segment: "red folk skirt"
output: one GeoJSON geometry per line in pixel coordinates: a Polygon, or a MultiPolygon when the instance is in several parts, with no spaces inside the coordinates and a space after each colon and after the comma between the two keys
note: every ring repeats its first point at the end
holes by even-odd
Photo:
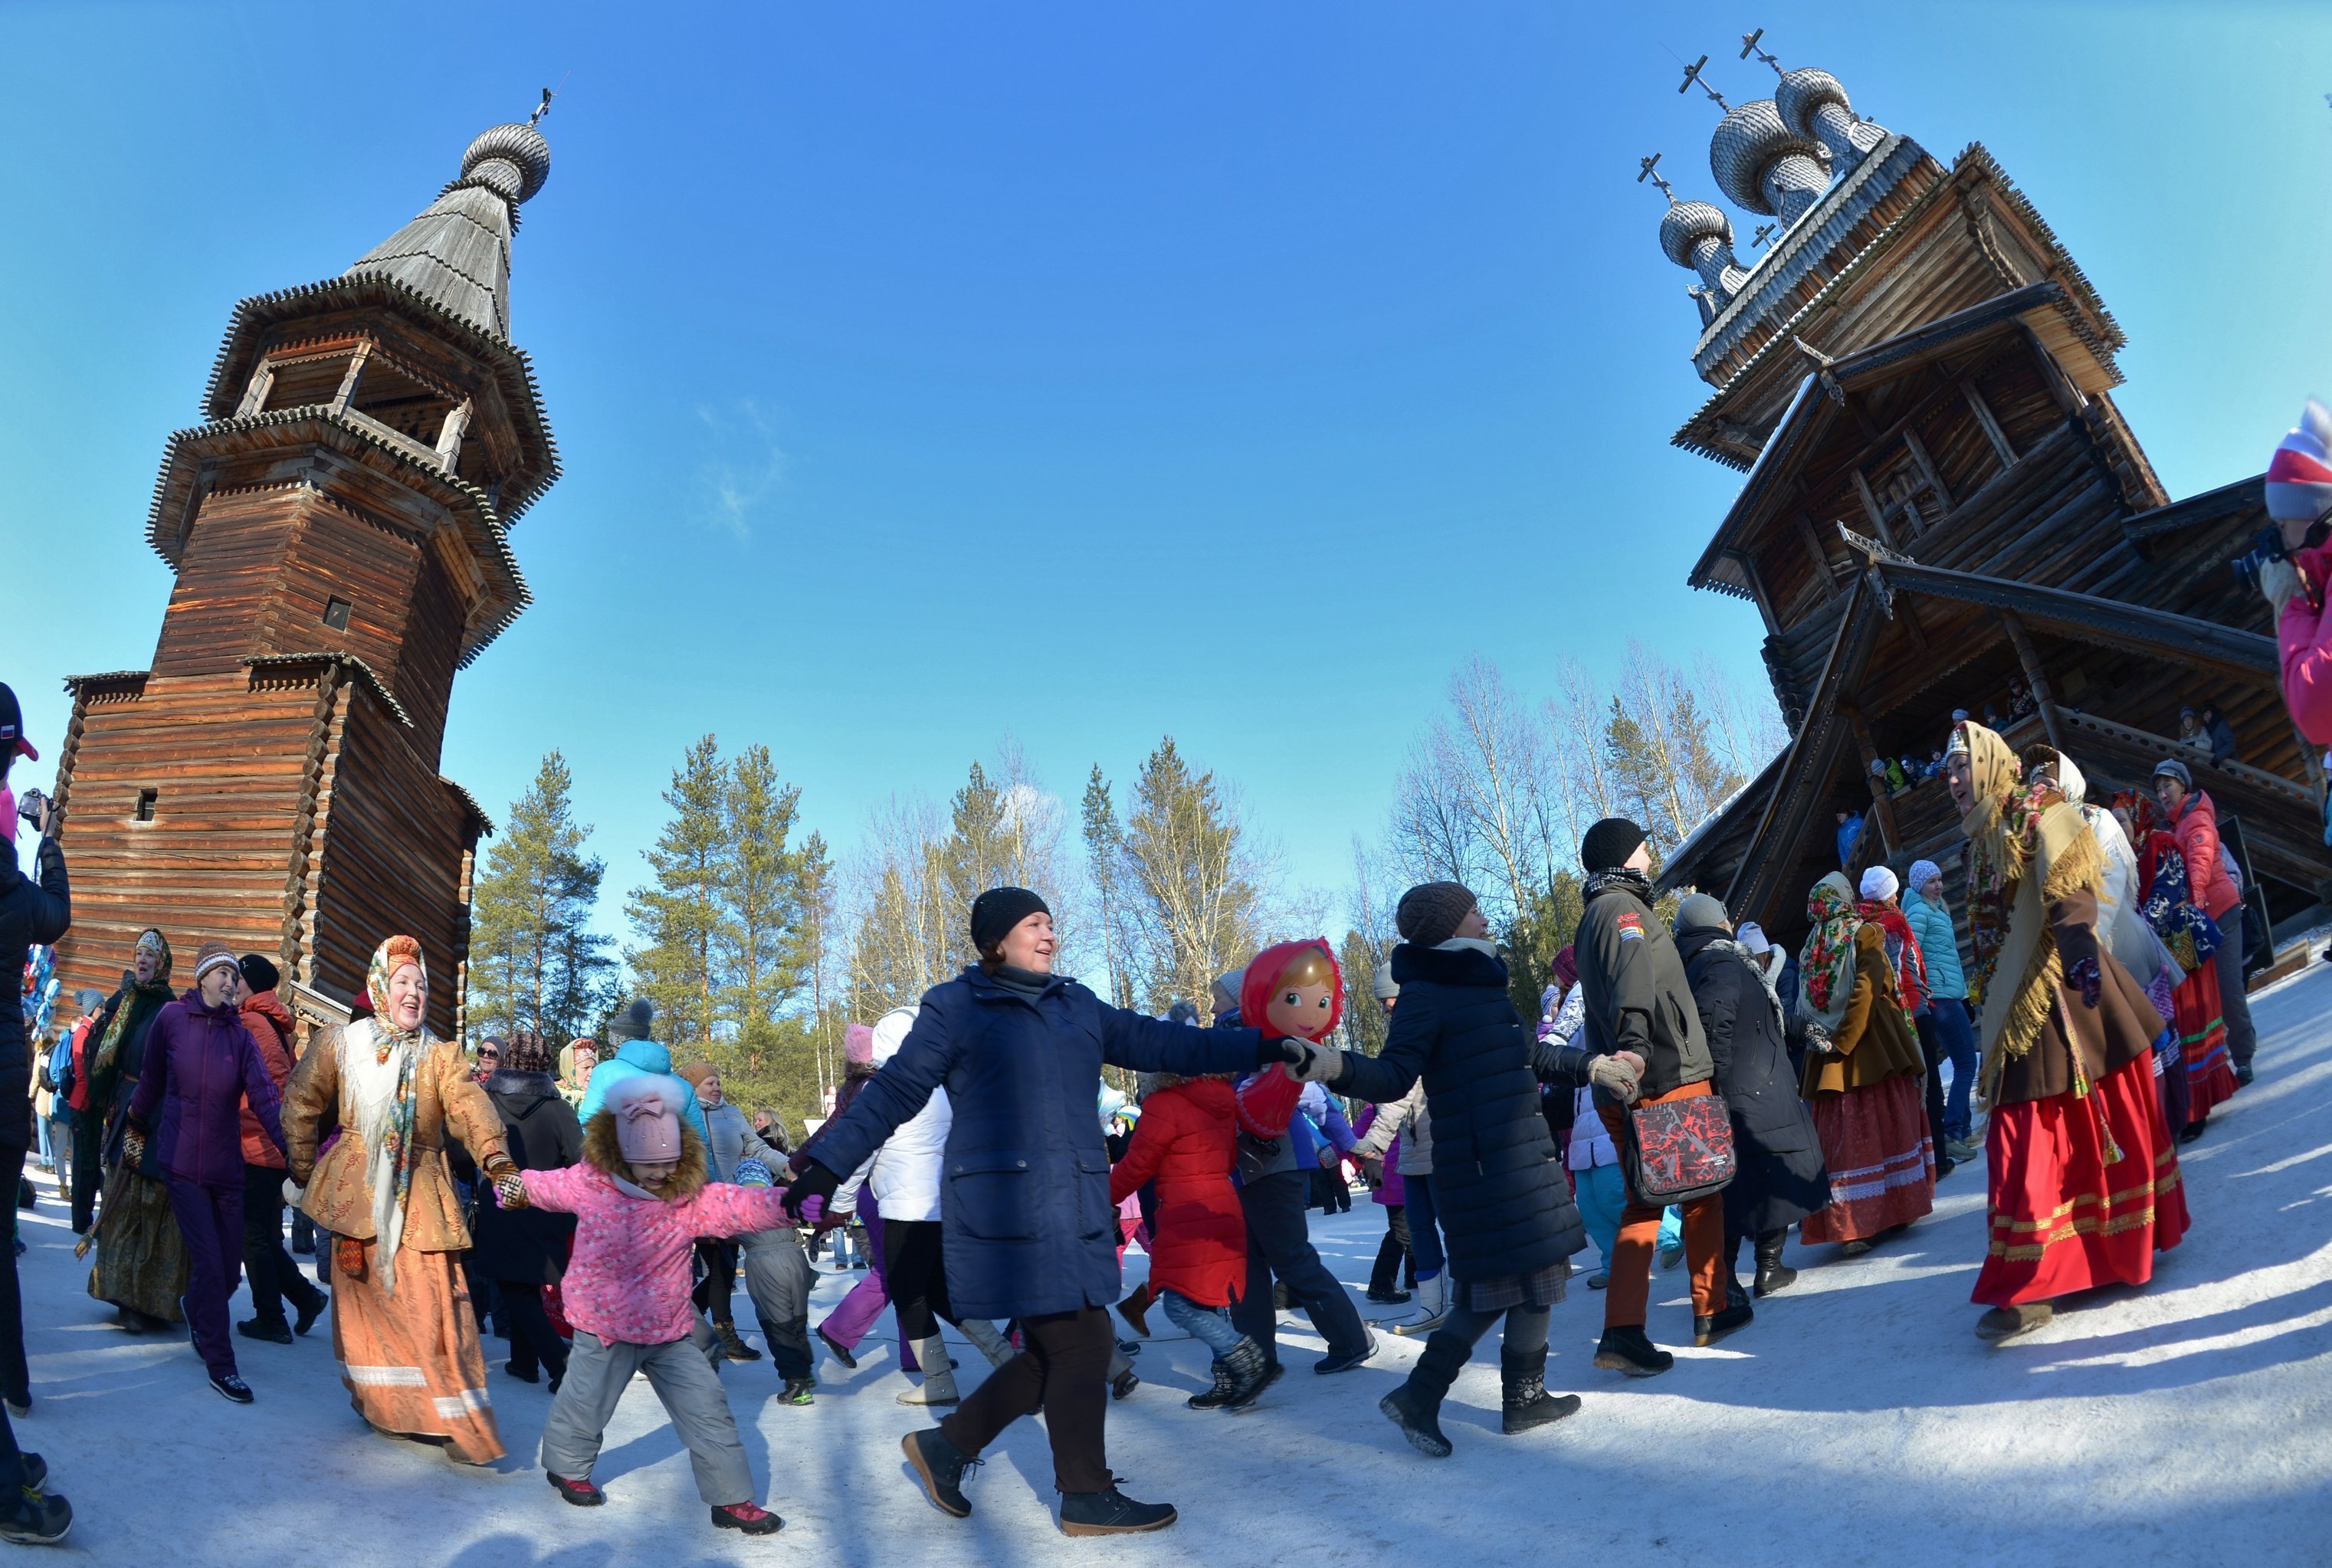
{"type": "Polygon", "coordinates": [[[1829,1172],[1830,1204],[1801,1222],[1801,1239],[1807,1244],[1865,1239],[1931,1212],[1935,1169],[1921,1083],[1916,1076],[1903,1073],[1876,1085],[1839,1094],[1819,1094],[1812,1102],[1812,1115],[1829,1172]]]}
{"type": "Polygon", "coordinates": [[[2086,1098],[2066,1095],[1993,1108],[1987,1136],[1989,1248],[1971,1297],[1977,1304],[1999,1307],[2040,1301],[2107,1284],[2143,1284],[2151,1277],[2154,1253],[2175,1247],[2189,1225],[2180,1170],[2157,1104],[2151,1062],[2143,1054],[2098,1084],[2086,1098]],[[2120,1158],[2107,1164],[2107,1127],[2120,1158]]]}
{"type": "Polygon", "coordinates": [[[2222,997],[2215,964],[2206,961],[2173,990],[2174,1023],[2181,1037],[2187,1076],[2190,1123],[2203,1120],[2216,1105],[2232,1098],[2239,1085],[2232,1068],[2222,1010],[2222,997]]]}

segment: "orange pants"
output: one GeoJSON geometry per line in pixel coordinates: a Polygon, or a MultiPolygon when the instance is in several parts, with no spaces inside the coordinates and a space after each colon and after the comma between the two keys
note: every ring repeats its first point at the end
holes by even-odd
{"type": "MultiPolygon", "coordinates": [[[[1647,1319],[1652,1263],[1663,1209],[1638,1200],[1631,1189],[1612,1258],[1608,1260],[1605,1328],[1644,1327],[1647,1319]]],[[[1726,1295],[1722,1258],[1725,1233],[1723,1196],[1720,1192],[1681,1205],[1684,1238],[1695,1315],[1711,1316],[1724,1309],[1726,1295]]],[[[1705,1081],[1683,1086],[1643,1103],[1657,1104],[1706,1095],[1713,1091],[1705,1081]]],[[[1607,1104],[1597,1108],[1615,1140],[1624,1142],[1626,1109],[1607,1104]]]]}

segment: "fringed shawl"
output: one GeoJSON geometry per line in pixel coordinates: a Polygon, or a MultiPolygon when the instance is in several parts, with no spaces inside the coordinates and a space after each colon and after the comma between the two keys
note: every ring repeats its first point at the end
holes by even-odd
{"type": "MultiPolygon", "coordinates": [[[[2106,867],[2104,854],[2079,808],[2046,781],[2028,787],[2003,740],[1983,725],[1963,723],[1976,803],[1962,820],[1971,843],[1970,896],[1993,899],[2007,915],[1997,949],[1977,957],[1985,989],[1979,1034],[1983,1056],[1978,1085],[1988,1100],[1995,1091],[2005,1062],[2028,1055],[2058,999],[2064,969],[2046,913],[2050,904],[2079,890],[2099,891],[2106,867]]],[[[2079,1049],[2073,1051],[2077,1094],[2087,1092],[2079,1049]]]]}

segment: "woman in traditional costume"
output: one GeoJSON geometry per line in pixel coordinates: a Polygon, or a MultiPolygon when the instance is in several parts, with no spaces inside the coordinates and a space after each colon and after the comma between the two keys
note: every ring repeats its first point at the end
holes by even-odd
{"type": "Polygon", "coordinates": [[[1989,1308],[1976,1324],[1980,1337],[2001,1342],[2049,1323],[2053,1297],[2106,1284],[2144,1284],[2151,1276],[2154,1252],[2176,1245],[2188,1224],[2179,1170],[2156,1095],[2149,1049],[2165,1025],[2152,1001],[2098,934],[2098,896],[2107,868],[2105,854],[2079,808],[2047,778],[2028,786],[2006,741],[1984,726],[1964,722],[1954,729],[1945,773],[1966,834],[1975,979],[1981,988],[1979,1090],[1991,1108],[1987,1135],[1989,1247],[1972,1298],[1989,1308]]]}
{"type": "Polygon", "coordinates": [[[1800,1095],[1810,1103],[1829,1176],[1830,1203],[1801,1221],[1802,1243],[1841,1242],[1848,1256],[1858,1256],[1932,1210],[1935,1163],[1921,1082],[1924,1064],[1899,970],[1889,958],[1887,926],[1864,915],[1843,873],[1830,873],[1815,884],[1807,903],[1812,931],[1801,955],[1801,1013],[1809,1026],[1800,1095]]]}
{"type": "Polygon", "coordinates": [[[290,1169],[300,1208],[332,1237],[334,1351],[356,1410],[379,1432],[448,1445],[449,1456],[481,1465],[503,1455],[487,1392],[482,1347],[458,1257],[471,1245],[443,1148],[450,1133],[491,1179],[512,1171],[498,1116],[456,1044],[435,1037],[424,1024],[428,982],[418,942],[396,935],[376,952],[367,979],[373,1016],[326,1032],[304,1055],[287,1085],[283,1121],[290,1169]],[[335,1114],[342,1134],[319,1160],[318,1129],[335,1114]]]}
{"type": "Polygon", "coordinates": [[[89,1054],[90,1095],[87,1135],[95,1143],[91,1190],[76,1192],[76,1220],[97,1245],[87,1293],[117,1307],[116,1325],[138,1334],[184,1322],[181,1302],[189,1284],[190,1258],[171,1203],[158,1143],[148,1140],[139,1159],[124,1161],[127,1111],[141,1077],[150,1025],[174,997],[170,983],[172,955],[162,932],[148,928],[138,938],[133,965],[91,1031],[97,1043],[89,1054]],[[103,1209],[100,1224],[89,1225],[96,1180],[103,1182],[103,1209]]]}
{"type": "Polygon", "coordinates": [[[2174,1093],[2165,1085],[2163,1103],[2182,1143],[2191,1143],[2202,1136],[2213,1109],[2233,1097],[2239,1085],[2230,1057],[2217,967],[2212,961],[2224,936],[2215,921],[2194,901],[2184,858],[2174,835],[2163,826],[2154,801],[2133,790],[2117,798],[2131,817],[2131,836],[2137,850],[2138,901],[2143,916],[2174,960],[2171,1014],[2180,1041],[2184,1079],[2174,1093]]]}

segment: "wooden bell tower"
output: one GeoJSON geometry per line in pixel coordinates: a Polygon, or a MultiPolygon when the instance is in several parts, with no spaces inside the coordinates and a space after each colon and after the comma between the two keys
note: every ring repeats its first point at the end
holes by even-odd
{"type": "Polygon", "coordinates": [[[432,975],[430,1025],[443,1035],[460,1029],[473,852],[491,824],[467,792],[437,771],[454,679],[530,601],[507,534],[559,474],[556,449],[527,357],[509,341],[509,275],[520,208],[547,180],[550,149],[531,122],[491,127],[463,155],[460,174],[425,211],[336,279],[244,300],[235,310],[204,397],[206,422],[169,437],[148,521],[147,541],[177,573],[150,668],[71,678],[74,704],[59,768],[76,919],[59,952],[65,987],[113,988],[141,928],[159,926],[181,954],[206,937],[277,957],[287,1003],[311,1023],[342,1017],[380,940],[401,932],[420,939],[432,975]]]}

